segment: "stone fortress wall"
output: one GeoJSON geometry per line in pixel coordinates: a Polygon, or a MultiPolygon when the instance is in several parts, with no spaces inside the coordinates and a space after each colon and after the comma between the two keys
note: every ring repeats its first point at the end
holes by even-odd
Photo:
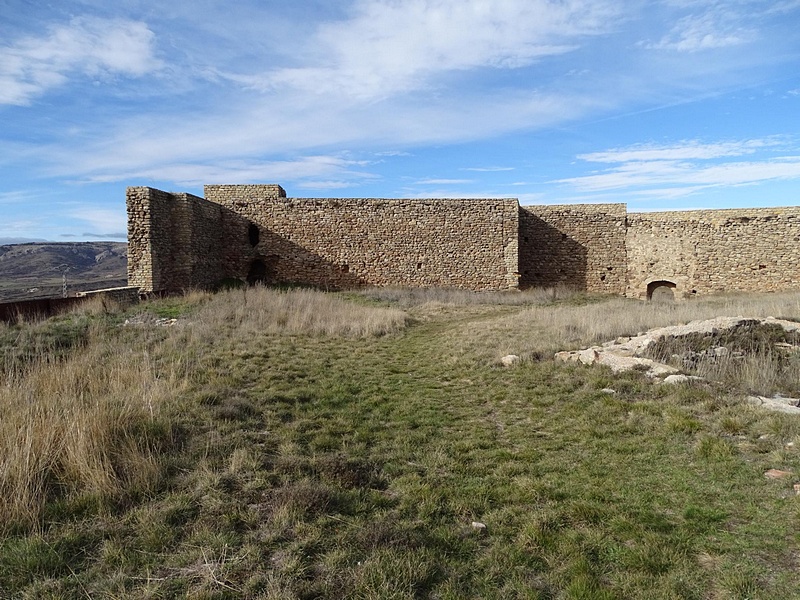
{"type": "Polygon", "coordinates": [[[332,289],[372,286],[451,287],[478,290],[494,290],[563,285],[590,291],[648,298],[655,292],[683,297],[731,291],[773,291],[800,288],[800,208],[743,209],[628,214],[624,204],[519,206],[516,199],[442,199],[438,200],[326,198],[289,198],[279,185],[207,185],[204,198],[145,187],[128,188],[129,284],[148,292],[171,292],[193,287],[210,287],[229,277],[272,283],[302,283],[332,289]]]}
{"type": "Polygon", "coordinates": [[[282,188],[272,185],[206,185],[206,199],[139,187],[128,189],[129,241],[129,283],[148,291],[176,291],[194,286],[206,287],[228,277],[273,283],[300,283],[335,289],[369,286],[450,287],[478,290],[516,289],[518,282],[518,207],[516,199],[458,200],[420,200],[287,198],[282,188]]]}
{"type": "Polygon", "coordinates": [[[663,212],[657,213],[629,213],[626,240],[628,267],[627,297],[643,297],[660,281],[671,282],[679,298],[733,291],[757,292],[800,289],[800,207],[787,207],[663,212]]]}
{"type": "Polygon", "coordinates": [[[627,279],[627,267],[625,241],[626,215],[626,204],[520,206],[520,288],[565,285],[593,292],[625,294],[627,279]]]}

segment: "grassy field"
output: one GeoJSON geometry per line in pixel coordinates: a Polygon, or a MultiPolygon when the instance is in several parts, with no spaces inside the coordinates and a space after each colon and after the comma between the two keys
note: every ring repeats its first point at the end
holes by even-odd
{"type": "Polygon", "coordinates": [[[800,294],[715,298],[683,304],[659,305],[552,290],[511,294],[388,290],[343,294],[251,288],[212,295],[200,293],[143,304],[124,313],[95,302],[51,321],[0,327],[0,597],[43,598],[603,598],[789,599],[800,589],[800,501],[792,486],[800,480],[800,418],[751,408],[744,400],[762,381],[733,371],[719,384],[659,387],[637,372],[614,376],[603,368],[553,362],[552,353],[637,333],[647,328],[721,315],[773,316],[800,320],[800,294]],[[523,360],[504,369],[499,358],[513,352],[523,360]],[[789,473],[775,481],[763,475],[770,468],[789,473]],[[158,326],[157,318],[177,318],[171,327],[158,326]]]}

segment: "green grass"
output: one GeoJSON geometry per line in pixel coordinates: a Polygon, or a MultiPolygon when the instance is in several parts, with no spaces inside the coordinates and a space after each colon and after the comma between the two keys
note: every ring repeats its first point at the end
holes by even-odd
{"type": "Polygon", "coordinates": [[[183,382],[161,397],[158,418],[129,424],[156,442],[158,477],[109,496],[56,480],[35,523],[21,522],[0,540],[0,596],[35,598],[664,598],[792,598],[800,587],[798,523],[800,504],[791,487],[800,477],[800,421],[790,416],[760,412],[718,388],[655,386],[636,372],[613,377],[606,369],[554,363],[548,355],[556,338],[565,345],[581,343],[596,334],[589,328],[553,333],[552,311],[582,314],[586,307],[555,299],[540,307],[467,301],[405,302],[407,312],[301,291],[247,296],[252,310],[242,310],[241,289],[213,298],[202,296],[147,305],[154,314],[176,313],[183,323],[172,328],[119,328],[120,316],[94,315],[86,344],[70,346],[76,354],[98,345],[103,326],[117,353],[146,351],[156,382],[171,372],[183,382]],[[508,369],[498,366],[498,357],[513,350],[524,357],[523,363],[508,369]],[[762,476],[769,467],[790,471],[794,477],[773,481],[762,476]],[[295,317],[314,313],[306,332],[295,317]]]}

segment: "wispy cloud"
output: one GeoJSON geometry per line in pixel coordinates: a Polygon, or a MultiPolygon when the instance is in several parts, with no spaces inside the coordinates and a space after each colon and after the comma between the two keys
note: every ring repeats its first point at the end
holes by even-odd
{"type": "Polygon", "coordinates": [[[127,231],[126,215],[124,210],[116,210],[103,208],[99,208],[94,206],[81,206],[68,211],[68,216],[90,225],[93,230],[100,233],[90,234],[94,237],[124,237],[128,234],[109,233],[112,232],[127,231]]]}
{"type": "Polygon", "coordinates": [[[604,171],[588,175],[559,180],[555,183],[567,184],[581,192],[593,193],[620,190],[639,196],[667,198],[688,195],[711,187],[728,187],[757,184],[769,181],[800,179],[800,155],[776,156],[764,156],[758,160],[744,161],[727,159],[751,154],[764,149],[784,148],[778,140],[769,139],[722,142],[704,144],[694,141],[664,146],[647,145],[587,154],[579,156],[582,160],[616,165],[604,171]]]}
{"type": "Polygon", "coordinates": [[[636,161],[706,159],[739,156],[751,154],[766,148],[781,146],[785,142],[780,138],[762,139],[705,143],[695,140],[687,140],[668,145],[642,144],[623,149],[616,149],[579,155],[579,159],[591,162],[616,163],[636,161]]]}
{"type": "Polygon", "coordinates": [[[303,181],[296,184],[296,187],[303,189],[324,190],[342,189],[355,186],[354,182],[342,181],[303,181]]]}
{"type": "Polygon", "coordinates": [[[154,53],[154,34],[143,22],[78,17],[73,19],[66,25],[55,25],[50,27],[47,34],[41,37],[26,37],[0,49],[0,104],[26,105],[35,97],[50,89],[64,84],[73,72],[97,77],[105,73],[117,73],[130,76],[140,76],[158,69],[161,64],[154,53]]]}
{"type": "Polygon", "coordinates": [[[473,183],[473,180],[467,179],[424,179],[415,182],[416,185],[456,185],[469,184],[473,183]]]}
{"type": "Polygon", "coordinates": [[[714,9],[702,14],[694,14],[681,18],[668,34],[655,43],[646,43],[645,47],[652,49],[669,50],[675,50],[681,52],[695,52],[744,44],[756,38],[756,31],[743,26],[741,20],[726,10],[715,7],[714,9]]]}
{"type": "Polygon", "coordinates": [[[103,170],[98,174],[89,175],[82,181],[91,182],[111,182],[123,179],[169,180],[185,186],[196,187],[205,183],[220,182],[236,184],[269,181],[284,182],[288,180],[295,181],[303,187],[315,187],[302,180],[311,179],[319,182],[318,178],[323,177],[327,178],[336,177],[340,181],[336,187],[345,187],[349,185],[348,181],[370,179],[377,176],[361,169],[370,163],[363,161],[351,160],[335,156],[316,155],[297,158],[293,160],[224,160],[217,163],[179,163],[169,162],[159,165],[149,165],[129,171],[115,171],[108,173],[103,170]]]}
{"type": "Polygon", "coordinates": [[[465,171],[486,172],[497,172],[510,171],[514,170],[514,167],[466,167],[461,169],[465,171]]]}
{"type": "Polygon", "coordinates": [[[35,200],[37,196],[34,192],[23,190],[15,190],[11,191],[0,192],[0,205],[7,204],[19,204],[35,200]]]}
{"type": "Polygon", "coordinates": [[[614,3],[603,0],[571,0],[556,3],[545,0],[532,0],[523,3],[494,0],[476,3],[459,0],[416,0],[400,3],[389,0],[360,0],[355,3],[348,19],[322,24],[311,40],[304,40],[305,54],[310,47],[316,49],[317,57],[313,65],[278,69],[261,74],[219,74],[248,88],[267,90],[279,87],[301,89],[310,94],[344,94],[352,98],[369,99],[383,98],[398,92],[423,88],[430,84],[430,76],[436,73],[482,68],[514,69],[529,65],[545,57],[572,51],[578,38],[608,31],[619,12],[614,3]]]}
{"type": "Polygon", "coordinates": [[[106,239],[120,239],[125,240],[127,237],[127,231],[120,231],[113,233],[107,233],[85,232],[81,234],[81,237],[87,238],[106,239]]]}

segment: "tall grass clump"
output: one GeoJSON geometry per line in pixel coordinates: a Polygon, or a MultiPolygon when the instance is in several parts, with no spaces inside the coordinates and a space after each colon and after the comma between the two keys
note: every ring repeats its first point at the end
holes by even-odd
{"type": "Polygon", "coordinates": [[[112,341],[95,340],[80,351],[58,362],[44,361],[0,372],[0,528],[34,526],[47,502],[78,497],[91,498],[100,503],[121,498],[128,492],[146,491],[158,479],[158,448],[169,441],[169,429],[159,420],[164,402],[179,391],[183,380],[179,373],[166,371],[162,365],[157,373],[152,359],[144,352],[112,346],[112,341]]]}
{"type": "Polygon", "coordinates": [[[232,290],[216,294],[193,318],[194,327],[214,331],[235,328],[243,332],[304,334],[352,337],[380,336],[400,330],[407,325],[408,315],[399,309],[370,306],[346,300],[334,294],[308,289],[275,290],[261,285],[237,290],[232,290]]]}

